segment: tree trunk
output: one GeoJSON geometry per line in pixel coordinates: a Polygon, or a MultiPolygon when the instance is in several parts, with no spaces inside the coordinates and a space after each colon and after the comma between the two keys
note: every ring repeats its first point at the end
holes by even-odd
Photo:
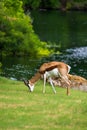
{"type": "Polygon", "coordinates": [[[66,11],[67,0],[60,0],[61,4],[61,9],[62,11],[66,11]]]}

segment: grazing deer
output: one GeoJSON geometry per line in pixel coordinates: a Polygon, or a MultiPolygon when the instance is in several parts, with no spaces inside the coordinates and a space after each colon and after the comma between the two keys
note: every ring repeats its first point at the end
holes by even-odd
{"type": "Polygon", "coordinates": [[[25,85],[28,86],[28,87],[32,93],[33,89],[34,91],[34,86],[37,81],[42,77],[44,80],[43,94],[44,93],[45,93],[46,80],[49,80],[50,83],[55,94],[56,92],[56,91],[52,81],[52,77],[59,77],[59,75],[62,79],[63,80],[67,83],[67,95],[70,95],[69,88],[70,90],[70,82],[68,78],[68,74],[70,70],[71,67],[68,65],[62,62],[58,62],[55,61],[51,62],[42,64],[38,71],[30,80],[26,81],[24,81],[25,85]]]}

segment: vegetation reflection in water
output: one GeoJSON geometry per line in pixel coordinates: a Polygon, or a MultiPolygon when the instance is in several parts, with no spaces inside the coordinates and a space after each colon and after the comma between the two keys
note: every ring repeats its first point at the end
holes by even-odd
{"type": "Polygon", "coordinates": [[[57,49],[62,49],[64,50],[68,48],[79,47],[83,46],[87,46],[87,13],[85,12],[77,11],[69,11],[65,12],[57,11],[31,11],[31,16],[33,20],[33,25],[35,32],[39,35],[40,39],[47,42],[49,41],[51,45],[51,47],[57,47],[57,49]],[[52,41],[52,45],[51,43],[52,41]]]}

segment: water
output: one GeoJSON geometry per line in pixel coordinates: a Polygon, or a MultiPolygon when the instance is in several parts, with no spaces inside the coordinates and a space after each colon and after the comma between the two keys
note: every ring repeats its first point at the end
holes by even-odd
{"type": "Polygon", "coordinates": [[[48,41],[52,42],[51,46],[61,50],[61,49],[64,50],[68,48],[79,47],[83,46],[87,46],[87,12],[75,12],[69,11],[65,12],[55,11],[32,11],[31,14],[32,20],[33,18],[33,23],[35,32],[39,35],[40,39],[44,41],[48,41]]]}
{"type": "Polygon", "coordinates": [[[45,41],[49,41],[48,46],[50,49],[54,47],[56,51],[61,50],[61,54],[59,55],[55,53],[56,54],[51,55],[48,57],[44,57],[40,59],[33,59],[29,57],[8,57],[0,58],[0,62],[2,63],[1,74],[3,76],[10,78],[14,80],[18,80],[27,79],[31,78],[32,76],[38,69],[42,63],[56,60],[57,61],[62,61],[70,65],[71,66],[71,70],[70,73],[73,74],[79,75],[87,79],[87,12],[70,12],[64,13],[56,11],[45,11],[41,12],[38,11],[30,12],[33,19],[33,24],[35,32],[37,33],[41,40],[45,41]]]}

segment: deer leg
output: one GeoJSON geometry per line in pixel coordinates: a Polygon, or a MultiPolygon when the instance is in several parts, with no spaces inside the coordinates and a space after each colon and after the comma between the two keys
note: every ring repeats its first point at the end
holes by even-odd
{"type": "Polygon", "coordinates": [[[44,74],[44,84],[43,89],[43,93],[45,93],[46,83],[46,74],[44,74]]]}
{"type": "Polygon", "coordinates": [[[67,86],[67,94],[69,97],[70,93],[70,88],[71,87],[67,86]]]}
{"type": "Polygon", "coordinates": [[[63,76],[61,77],[67,84],[67,94],[69,97],[70,93],[70,82],[68,78],[66,77],[68,76],[63,76]]]}
{"type": "Polygon", "coordinates": [[[49,78],[50,83],[55,94],[56,94],[56,91],[51,78],[49,78]]]}

